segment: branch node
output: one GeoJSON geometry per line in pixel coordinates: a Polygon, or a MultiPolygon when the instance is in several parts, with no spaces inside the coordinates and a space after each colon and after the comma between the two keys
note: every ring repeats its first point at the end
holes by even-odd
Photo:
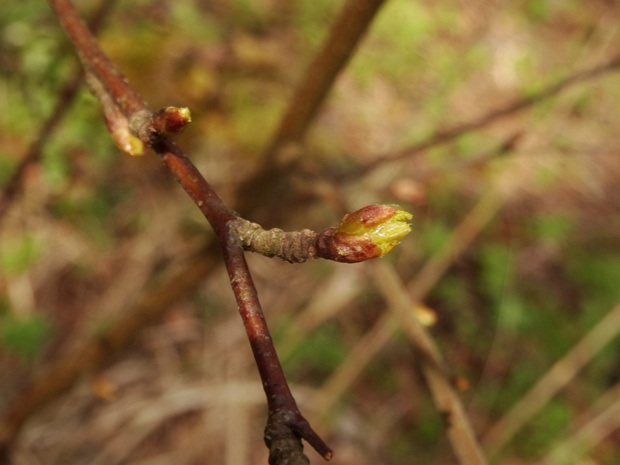
{"type": "Polygon", "coordinates": [[[304,439],[326,460],[330,460],[334,453],[314,431],[308,422],[298,411],[282,410],[278,410],[274,412],[270,412],[265,430],[264,437],[265,443],[269,449],[269,465],[309,465],[309,460],[303,453],[303,446],[300,438],[304,439]]]}

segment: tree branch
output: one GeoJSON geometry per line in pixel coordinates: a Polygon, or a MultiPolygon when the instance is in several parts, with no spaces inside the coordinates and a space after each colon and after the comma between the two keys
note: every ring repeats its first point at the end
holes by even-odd
{"type": "Polygon", "coordinates": [[[272,342],[245,259],[241,242],[232,233],[230,222],[235,220],[236,216],[224,203],[192,163],[162,129],[168,127],[168,112],[158,112],[158,118],[99,48],[69,0],[49,0],[52,6],[73,42],[86,71],[94,76],[92,83],[96,93],[102,101],[109,125],[118,123],[123,137],[136,138],[156,152],[183,188],[193,200],[214,229],[222,249],[231,284],[242,316],[267,397],[271,422],[284,421],[281,428],[291,430],[297,437],[304,438],[326,459],[331,458],[332,451],[311,428],[299,411],[287,383],[272,342]],[[107,93],[110,98],[102,97],[101,93],[107,93]]]}
{"type": "Polygon", "coordinates": [[[298,142],[303,136],[334,83],[337,76],[347,63],[385,0],[347,0],[331,28],[328,38],[321,49],[310,64],[292,97],[276,132],[264,155],[264,159],[269,160],[276,154],[278,150],[289,142],[298,142]]]}
{"type": "MultiPolygon", "coordinates": [[[[115,141],[123,151],[132,155],[142,154],[144,144],[155,151],[198,207],[214,229],[221,247],[231,283],[250,342],[267,397],[269,416],[265,439],[270,449],[270,463],[281,463],[281,451],[286,450],[302,458],[299,438],[304,438],[326,459],[331,458],[332,452],[319,436],[315,433],[299,411],[285,379],[259,303],[257,293],[244,257],[244,246],[234,226],[240,220],[223,202],[191,162],[168,136],[181,130],[189,121],[189,113],[184,109],[167,108],[154,114],[110,60],[101,51],[69,0],[50,0],[51,5],[73,42],[84,67],[91,88],[104,107],[107,125],[115,141]]],[[[331,228],[329,232],[318,236],[317,245],[307,249],[312,256],[332,254],[340,261],[358,261],[362,258],[346,260],[347,253],[359,253],[360,245],[350,243],[359,237],[379,252],[369,256],[379,256],[386,252],[382,247],[387,244],[376,244],[369,229],[398,216],[400,221],[411,219],[392,207],[385,207],[391,211],[377,223],[372,215],[352,214],[348,222],[344,218],[339,228],[331,228]],[[358,231],[349,231],[352,222],[362,229],[358,231]],[[338,243],[344,241],[348,250],[338,243]]],[[[270,243],[260,239],[263,235],[255,226],[247,238],[256,239],[256,244],[270,243]]],[[[7,430],[2,433],[3,439],[14,437],[16,431],[7,430]]],[[[98,360],[97,347],[92,347],[90,360],[98,360]]],[[[41,404],[43,396],[33,395],[33,404],[41,404]]],[[[67,386],[67,382],[59,380],[57,390],[67,386]]],[[[75,376],[70,368],[66,380],[75,376]]],[[[394,240],[386,246],[392,247],[398,240],[394,240]]],[[[19,423],[14,421],[12,427],[19,423]]]]}
{"type": "Polygon", "coordinates": [[[345,66],[364,36],[377,13],[386,0],[347,0],[333,24],[329,34],[323,45],[309,65],[296,88],[282,117],[279,126],[262,156],[262,161],[259,170],[241,191],[241,204],[238,208],[242,213],[255,212],[259,206],[267,204],[277,190],[282,189],[281,183],[286,183],[288,178],[284,173],[291,170],[290,162],[284,166],[274,162],[281,151],[289,145],[300,142],[329,92],[340,72],[345,66]]]}

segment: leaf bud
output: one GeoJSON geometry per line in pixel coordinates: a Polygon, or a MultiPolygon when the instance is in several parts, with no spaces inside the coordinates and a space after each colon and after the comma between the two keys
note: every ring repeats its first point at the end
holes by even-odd
{"type": "Polygon", "coordinates": [[[412,215],[397,206],[383,205],[370,205],[362,208],[350,214],[345,215],[338,226],[324,231],[317,244],[320,255],[336,261],[351,263],[363,261],[367,259],[384,256],[408,234],[411,230],[410,222],[412,215]]]}

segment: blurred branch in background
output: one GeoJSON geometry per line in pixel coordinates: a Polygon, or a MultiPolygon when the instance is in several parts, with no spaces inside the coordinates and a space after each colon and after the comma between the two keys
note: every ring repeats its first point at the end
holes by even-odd
{"type": "Polygon", "coordinates": [[[484,438],[484,445],[491,457],[496,456],[499,452],[514,436],[518,430],[546,405],[552,397],[573,380],[579,371],[592,360],[597,353],[620,334],[620,305],[617,305],[595,326],[561,359],[510,409],[486,434],[484,438]]]}
{"type": "Polygon", "coordinates": [[[262,163],[250,181],[243,185],[239,196],[241,204],[239,208],[242,214],[250,211],[256,214],[257,207],[268,204],[268,200],[274,197],[273,190],[278,187],[278,182],[287,182],[287,170],[291,169],[291,163],[296,160],[298,151],[292,148],[300,143],[335,82],[337,77],[347,64],[378,13],[385,0],[347,0],[331,26],[329,35],[305,71],[296,87],[281,119],[278,128],[262,156],[262,163]],[[293,153],[293,160],[287,160],[281,152],[288,148],[288,157],[293,153]]]}
{"type": "Polygon", "coordinates": [[[25,421],[41,407],[70,388],[85,374],[104,366],[123,349],[132,342],[138,333],[162,315],[177,300],[183,295],[190,292],[216,268],[216,261],[213,253],[199,254],[179,273],[169,278],[167,282],[156,289],[151,289],[140,298],[137,303],[108,325],[106,329],[90,335],[86,335],[86,339],[78,342],[75,346],[66,351],[66,356],[51,363],[34,376],[27,387],[16,395],[0,419],[0,463],[7,463],[9,450],[25,421]]]}
{"type": "Polygon", "coordinates": [[[340,72],[345,68],[385,0],[347,0],[331,27],[329,36],[304,73],[301,82],[297,85],[277,130],[263,156],[265,163],[269,166],[279,150],[289,143],[300,143],[328,94],[340,72]]]}
{"type": "MultiPolygon", "coordinates": [[[[20,193],[23,188],[23,179],[27,169],[30,165],[38,162],[41,156],[41,152],[69,109],[83,82],[83,72],[75,70],[71,79],[66,82],[59,91],[59,98],[55,107],[50,115],[40,128],[36,137],[29,147],[11,176],[0,191],[0,223],[10,207],[12,202],[20,193]]],[[[107,15],[111,9],[115,0],[103,0],[89,22],[89,28],[95,36],[101,28],[107,15]]]]}
{"type": "Polygon", "coordinates": [[[356,175],[368,174],[386,162],[407,159],[412,156],[421,154],[430,149],[451,142],[469,132],[479,130],[510,116],[544,102],[571,87],[604,76],[609,73],[616,72],[620,67],[620,54],[603,63],[590,69],[578,71],[555,83],[531,95],[517,100],[499,108],[488,112],[480,117],[448,129],[438,131],[426,139],[410,147],[405,148],[393,153],[375,156],[372,161],[364,165],[356,175]]]}
{"type": "Polygon", "coordinates": [[[557,443],[554,447],[544,458],[540,463],[547,465],[570,465],[575,463],[590,452],[595,446],[608,437],[615,431],[620,428],[620,384],[617,384],[603,394],[587,413],[588,419],[581,425],[574,429],[573,433],[557,443]]]}
{"type": "Polygon", "coordinates": [[[412,343],[426,381],[437,409],[441,415],[452,447],[459,464],[466,465],[486,465],[487,461],[475,435],[458,393],[453,385],[445,362],[430,334],[426,331],[413,310],[418,303],[410,299],[407,291],[396,271],[391,266],[381,263],[373,269],[377,286],[381,291],[384,298],[412,343]]]}

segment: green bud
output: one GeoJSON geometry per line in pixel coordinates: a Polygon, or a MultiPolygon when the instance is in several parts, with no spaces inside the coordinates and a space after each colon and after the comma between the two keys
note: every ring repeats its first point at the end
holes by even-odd
{"type": "Polygon", "coordinates": [[[336,229],[330,228],[324,232],[318,243],[318,251],[320,256],[341,262],[353,263],[363,261],[372,258],[384,256],[408,234],[411,230],[410,222],[412,215],[397,206],[379,205],[370,205],[345,216],[336,229]]]}
{"type": "Polygon", "coordinates": [[[410,222],[413,216],[398,206],[380,205],[371,205],[358,210],[356,212],[346,215],[336,229],[335,236],[347,235],[364,236],[370,239],[380,250],[380,256],[384,256],[408,234],[411,230],[410,222]]]}

